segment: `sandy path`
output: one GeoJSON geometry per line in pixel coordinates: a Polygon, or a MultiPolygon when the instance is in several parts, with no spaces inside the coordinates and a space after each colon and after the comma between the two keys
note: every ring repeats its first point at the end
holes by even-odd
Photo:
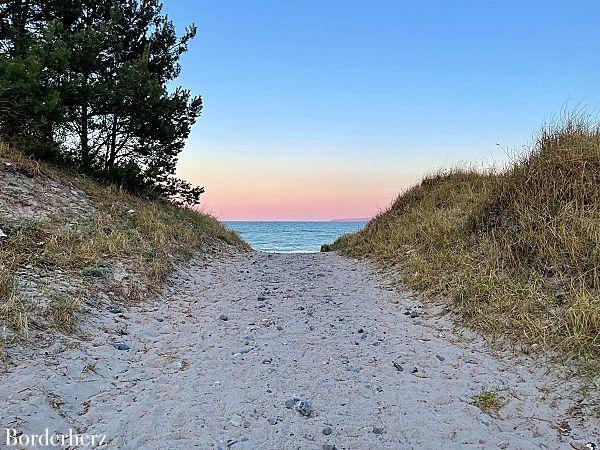
{"type": "Polygon", "coordinates": [[[0,378],[0,424],[31,433],[46,429],[64,432],[70,427],[83,432],[108,434],[109,448],[180,449],[199,448],[328,448],[459,448],[571,448],[571,444],[598,440],[599,420],[582,416],[574,406],[573,387],[522,358],[491,355],[476,337],[456,334],[449,319],[419,307],[418,318],[403,314],[420,303],[407,292],[397,292],[382,286],[381,278],[365,265],[331,254],[278,255],[240,254],[207,264],[197,261],[175,274],[161,301],[124,309],[121,315],[102,310],[101,324],[95,323],[95,337],[73,349],[51,349],[45,361],[25,362],[0,378]],[[471,404],[474,394],[499,387],[507,403],[490,417],[471,404]],[[309,401],[313,412],[307,417],[284,403],[292,397],[309,401]],[[122,341],[131,347],[130,351],[117,351],[111,344],[122,341]],[[332,429],[329,435],[322,434],[325,427],[332,429]]]}

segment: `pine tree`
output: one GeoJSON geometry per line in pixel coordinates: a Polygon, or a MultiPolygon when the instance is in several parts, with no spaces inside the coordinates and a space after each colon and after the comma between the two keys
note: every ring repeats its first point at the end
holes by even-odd
{"type": "Polygon", "coordinates": [[[179,59],[196,33],[195,26],[188,27],[182,37],[177,36],[174,25],[162,11],[162,6],[157,0],[20,0],[5,2],[0,9],[0,126],[11,139],[28,136],[43,141],[50,140],[59,147],[61,159],[77,164],[83,171],[115,181],[131,189],[149,189],[164,195],[172,196],[185,203],[197,203],[201,190],[173,177],[178,156],[202,107],[201,97],[193,97],[188,90],[179,87],[170,92],[167,87],[180,73],[179,59]],[[12,106],[3,111],[4,104],[12,106]]]}

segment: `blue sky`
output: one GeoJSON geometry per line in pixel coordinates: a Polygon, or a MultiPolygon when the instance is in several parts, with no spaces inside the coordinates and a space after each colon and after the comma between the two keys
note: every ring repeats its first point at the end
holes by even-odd
{"type": "Polygon", "coordinates": [[[205,107],[181,158],[179,173],[191,181],[206,186],[205,207],[224,219],[325,219],[342,216],[368,216],[383,208],[404,188],[432,169],[463,162],[504,160],[503,148],[519,148],[530,141],[533,133],[563,107],[571,108],[581,103],[595,111],[600,103],[600,4],[596,1],[301,1],[217,1],[165,0],[165,10],[180,29],[195,21],[199,34],[182,60],[183,69],[179,83],[204,97],[205,107]]]}

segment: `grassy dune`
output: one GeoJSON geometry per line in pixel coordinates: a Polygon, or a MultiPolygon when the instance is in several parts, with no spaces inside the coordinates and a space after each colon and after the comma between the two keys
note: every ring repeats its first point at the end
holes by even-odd
{"type": "Polygon", "coordinates": [[[526,344],[523,348],[537,347],[588,356],[600,354],[600,125],[578,118],[543,130],[527,153],[515,159],[508,169],[501,171],[452,170],[429,176],[399,196],[388,210],[377,216],[360,232],[340,238],[332,247],[348,255],[374,258],[401,271],[407,284],[416,289],[450,297],[455,307],[472,326],[487,332],[508,334],[526,344]]]}
{"type": "Polygon", "coordinates": [[[22,337],[34,330],[56,329],[66,333],[74,331],[83,303],[97,300],[101,294],[118,302],[134,301],[154,294],[175,265],[199,253],[215,253],[229,244],[241,248],[248,248],[238,235],[210,216],[176,206],[163,199],[152,200],[131,195],[111,185],[102,185],[80,175],[33,161],[4,145],[0,145],[0,180],[3,184],[0,194],[0,227],[8,236],[0,239],[0,328],[6,326],[22,337]],[[22,215],[28,206],[35,214],[22,215]],[[46,205],[54,201],[52,209],[46,205]]]}

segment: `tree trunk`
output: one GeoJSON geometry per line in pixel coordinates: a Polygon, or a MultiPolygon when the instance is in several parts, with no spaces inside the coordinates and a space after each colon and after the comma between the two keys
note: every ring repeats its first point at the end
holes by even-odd
{"type": "Polygon", "coordinates": [[[114,166],[116,160],[117,152],[116,140],[117,136],[117,128],[118,120],[117,115],[113,114],[111,133],[110,139],[109,156],[107,164],[107,170],[112,170],[114,166]]]}
{"type": "Polygon", "coordinates": [[[81,155],[81,163],[84,170],[91,169],[91,163],[89,143],[89,108],[87,96],[88,84],[88,77],[87,73],[84,77],[82,88],[81,116],[80,133],[81,155]]]}
{"type": "Polygon", "coordinates": [[[81,130],[80,134],[81,146],[81,160],[83,168],[89,168],[90,158],[89,146],[88,125],[88,107],[87,103],[84,103],[81,108],[82,108],[81,119],[81,130]]]}
{"type": "Polygon", "coordinates": [[[22,1],[24,2],[19,1],[19,5],[15,15],[13,25],[15,29],[15,44],[14,48],[15,56],[21,57],[25,55],[26,51],[27,30],[26,29],[28,21],[30,6],[29,0],[22,1]]]}

